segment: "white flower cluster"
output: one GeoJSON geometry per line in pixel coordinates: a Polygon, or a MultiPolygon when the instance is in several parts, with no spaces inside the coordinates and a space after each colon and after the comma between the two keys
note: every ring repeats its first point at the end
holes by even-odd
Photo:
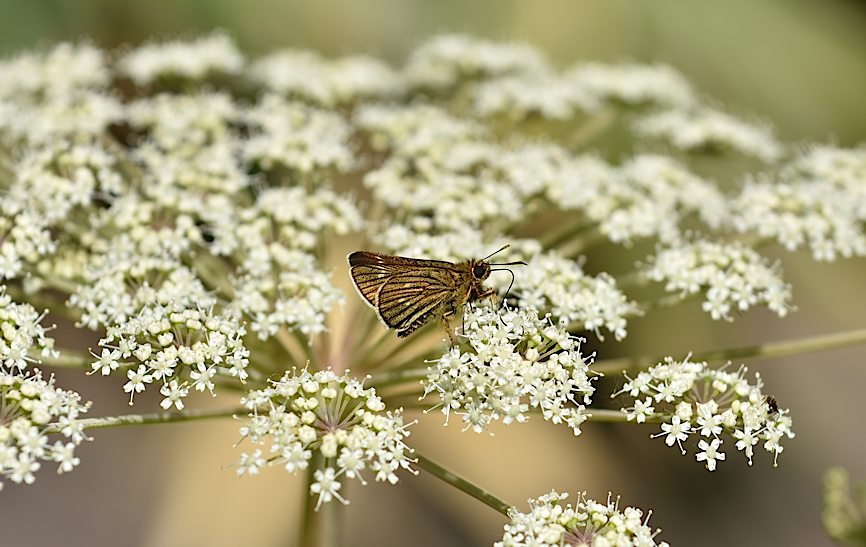
{"type": "Polygon", "coordinates": [[[377,199],[389,207],[419,216],[431,216],[433,226],[440,231],[458,230],[489,224],[494,221],[516,222],[523,214],[522,205],[517,193],[512,186],[486,167],[485,162],[493,153],[489,145],[464,143],[451,149],[448,156],[439,161],[430,157],[391,156],[381,167],[366,174],[363,181],[377,199]]]}
{"type": "Polygon", "coordinates": [[[533,75],[503,78],[479,84],[473,91],[473,104],[476,114],[483,116],[501,116],[518,121],[524,118],[534,115],[553,120],[567,120],[573,117],[577,111],[593,111],[598,109],[600,105],[596,97],[569,80],[552,75],[533,75]]]}
{"type": "MultiPolygon", "coordinates": [[[[426,233],[430,228],[429,219],[416,218],[412,221],[415,229],[397,224],[388,226],[371,234],[371,238],[380,245],[397,255],[412,257],[426,257],[431,259],[458,262],[465,260],[470,257],[481,258],[507,245],[509,247],[494,255],[490,260],[496,262],[507,262],[526,259],[541,252],[541,244],[533,239],[497,239],[487,242],[479,230],[467,229],[434,234],[426,233]]],[[[499,274],[503,277],[491,276],[487,283],[499,289],[505,289],[510,281],[509,275],[499,274]]]]}
{"type": "Polygon", "coordinates": [[[38,263],[42,258],[57,251],[57,243],[51,235],[51,228],[66,219],[77,209],[90,205],[95,198],[119,192],[124,187],[116,166],[114,157],[98,145],[58,142],[31,148],[15,165],[15,175],[0,205],[3,214],[0,218],[0,231],[3,235],[0,245],[0,278],[14,278],[20,275],[25,265],[38,263]]]}
{"type": "Polygon", "coordinates": [[[45,334],[54,327],[45,328],[41,323],[46,313],[39,314],[30,304],[14,302],[11,297],[7,294],[5,286],[0,286],[0,371],[12,372],[23,371],[29,363],[38,365],[39,361],[35,354],[45,357],[58,355],[54,348],[54,340],[45,334]]]}
{"type": "Polygon", "coordinates": [[[32,484],[43,462],[57,462],[59,473],[71,471],[80,461],[74,450],[85,438],[79,416],[88,410],[90,403],[82,404],[79,394],[55,387],[53,377],[43,380],[39,370],[27,375],[18,375],[0,371],[0,475],[16,483],[32,484]]]}
{"type": "Polygon", "coordinates": [[[138,131],[147,131],[150,138],[163,149],[168,150],[195,148],[230,138],[231,124],[236,123],[240,116],[238,106],[229,94],[222,92],[205,92],[188,95],[163,93],[131,102],[126,106],[125,118],[132,128],[138,131]]]}
{"type": "Polygon", "coordinates": [[[384,62],[369,56],[351,56],[328,61],[315,52],[303,50],[283,50],[266,56],[256,62],[251,69],[252,78],[270,91],[328,106],[370,98],[387,98],[401,95],[406,90],[402,76],[384,62]]]}
{"type": "Polygon", "coordinates": [[[660,64],[650,65],[631,63],[624,63],[612,65],[597,63],[587,63],[577,65],[565,73],[563,77],[571,81],[574,86],[599,101],[637,106],[647,104],[678,106],[688,105],[696,100],[691,85],[679,72],[669,66],[660,64]]]}
{"type": "Polygon", "coordinates": [[[622,409],[628,419],[640,423],[653,419],[661,420],[661,431],[651,437],[664,437],[668,446],[678,445],[682,453],[687,454],[683,444],[692,434],[698,438],[696,460],[705,463],[708,470],[715,470],[718,462],[726,459],[726,454],[720,450],[723,443],[722,434],[727,434],[735,440],[736,449],[743,452],[751,466],[755,445],[763,441],[763,448],[774,456],[774,466],[782,450],[781,440],[794,437],[788,410],[778,408],[776,401],[762,392],[763,384],[757,373],[755,383],[751,385],[745,377],[747,369],[743,365],[735,372],[709,368],[705,362],[690,362],[688,357],[680,362],[668,356],[665,361],[641,372],[633,379],[626,374],[627,381],[621,390],[613,395],[626,394],[633,399],[632,406],[622,409]]]}
{"type": "Polygon", "coordinates": [[[647,525],[651,512],[645,516],[641,510],[633,507],[619,508],[619,498],[602,503],[589,499],[585,492],[577,493],[575,506],[570,503],[563,504],[570,495],[552,491],[535,499],[529,499],[530,512],[524,513],[513,507],[510,512],[511,522],[505,525],[505,533],[501,541],[495,543],[493,547],[560,547],[565,545],[601,547],[668,547],[666,542],[656,542],[656,536],[660,533],[659,529],[654,530],[647,525]]]}
{"type": "Polygon", "coordinates": [[[505,424],[526,422],[532,409],[540,411],[544,419],[554,424],[565,423],[578,436],[581,432],[580,426],[588,417],[585,410],[594,392],[589,367],[593,357],[580,354],[580,341],[561,328],[552,325],[548,319],[540,317],[534,309],[509,309],[495,310],[483,307],[470,307],[464,313],[464,331],[461,335],[462,347],[450,349],[429,368],[424,395],[436,393],[447,422],[452,412],[461,416],[467,428],[481,433],[494,421],[500,420],[505,424]]]}
{"type": "Polygon", "coordinates": [[[406,77],[411,85],[426,88],[442,89],[458,84],[461,80],[492,78],[517,74],[543,72],[548,70],[548,63],[537,50],[528,45],[519,43],[497,43],[463,35],[442,35],[432,39],[415,50],[412,54],[405,69],[406,77]]]}
{"type": "Polygon", "coordinates": [[[216,313],[193,304],[185,306],[174,300],[165,303],[155,302],[141,307],[136,315],[117,325],[108,327],[106,337],[101,340],[102,352],[91,365],[92,371],[107,375],[119,368],[127,373],[128,382],[124,386],[124,391],[130,394],[130,405],[135,394],[144,391],[149,383],[161,384],[160,393],[165,397],[161,403],[162,408],[168,409],[173,406],[180,410],[184,408],[184,399],[192,389],[214,393],[214,379],[220,374],[244,380],[248,377],[247,370],[249,352],[243,344],[244,328],[233,315],[216,313]]]}
{"type": "Polygon", "coordinates": [[[13,98],[17,99],[21,96],[62,95],[90,88],[99,88],[108,84],[111,78],[105,52],[86,42],[77,44],[61,43],[44,52],[24,52],[10,58],[0,61],[0,71],[4,76],[0,81],[0,100],[13,98]]]}
{"type": "Polygon", "coordinates": [[[334,286],[328,274],[322,271],[311,253],[316,251],[323,237],[334,234],[340,235],[359,230],[362,224],[360,213],[351,201],[327,189],[308,191],[301,187],[267,189],[262,192],[253,207],[241,211],[239,224],[232,235],[235,255],[239,261],[238,276],[234,283],[233,307],[254,319],[250,327],[262,340],[274,335],[281,326],[287,326],[308,335],[325,331],[325,315],[337,304],[345,300],[342,292],[334,286]]]}
{"type": "Polygon", "coordinates": [[[866,256],[866,157],[866,149],[854,149],[848,150],[829,147],[818,147],[793,161],[781,171],[778,182],[752,181],[745,185],[740,195],[734,199],[735,227],[742,232],[752,231],[763,237],[775,239],[787,249],[792,251],[804,246],[808,246],[816,260],[831,261],[839,257],[866,256]]]}
{"type": "Polygon", "coordinates": [[[348,145],[350,127],[340,115],[315,108],[299,102],[291,102],[277,95],[270,94],[263,97],[259,102],[244,113],[244,120],[254,131],[243,143],[243,155],[249,161],[266,169],[282,165],[304,175],[317,170],[332,168],[342,172],[348,170],[354,165],[354,157],[348,145]]]}
{"type": "Polygon", "coordinates": [[[656,237],[663,241],[674,241],[680,238],[683,232],[681,224],[692,215],[696,215],[708,227],[716,229],[725,225],[729,216],[727,199],[715,185],[688,171],[685,166],[670,157],[646,154],[633,157],[619,167],[613,167],[592,156],[581,156],[564,164],[561,175],[555,179],[556,183],[548,186],[546,194],[553,203],[566,210],[578,209],[591,221],[598,223],[598,229],[610,240],[617,243],[628,243],[637,238],[656,237]]]}
{"type": "Polygon", "coordinates": [[[691,87],[680,74],[668,66],[631,64],[611,65],[589,63],[576,65],[559,74],[540,65],[534,72],[525,72],[480,82],[471,92],[475,113],[482,116],[499,115],[517,120],[534,115],[550,120],[568,120],[580,113],[594,113],[607,104],[625,105],[635,107],[652,104],[683,107],[690,105],[695,101],[691,87]]]}
{"type": "Polygon", "coordinates": [[[214,74],[234,74],[241,70],[245,61],[232,39],[221,33],[214,34],[190,41],[172,41],[142,45],[127,53],[118,63],[118,70],[141,86],[151,85],[161,79],[175,78],[194,80],[200,80],[214,74]]]}
{"type": "Polygon", "coordinates": [[[732,320],[731,311],[744,312],[754,305],[763,304],[782,318],[791,310],[791,286],[781,278],[779,264],[771,264],[768,259],[740,243],[725,244],[702,240],[690,243],[680,243],[659,250],[643,273],[650,279],[657,282],[664,282],[666,291],[678,293],[683,296],[704,293],[703,309],[714,319],[732,320]]]}
{"type": "Polygon", "coordinates": [[[338,375],[329,369],[311,373],[305,369],[301,371],[287,371],[283,377],[264,389],[251,391],[242,401],[249,410],[249,422],[240,429],[242,437],[261,447],[242,455],[237,470],[238,475],[257,474],[263,466],[281,465],[289,474],[308,468],[315,453],[322,455],[323,463],[314,472],[315,481],[310,485],[310,493],[318,496],[317,508],[335,498],[344,503],[349,502],[340,494],[344,479],[355,479],[366,485],[365,474],[375,474],[375,480],[397,483],[399,469],[410,470],[412,449],[404,443],[409,434],[400,411],[387,410],[373,388],[364,388],[362,383],[345,374],[338,375]]]}
{"type": "Polygon", "coordinates": [[[678,109],[659,112],[638,119],[634,125],[636,132],[645,137],[666,139],[675,147],[682,150],[722,149],[729,148],[746,155],[752,155],[763,161],[770,162],[777,160],[783,154],[783,146],[774,138],[772,129],[768,126],[749,123],[738,119],[731,115],[705,106],[692,109],[678,109]]]}
{"type": "Polygon", "coordinates": [[[354,124],[368,133],[370,144],[376,151],[391,151],[408,156],[422,154],[432,157],[441,157],[457,143],[461,143],[486,134],[483,126],[471,120],[452,116],[447,110],[426,104],[418,104],[403,106],[373,104],[360,106],[354,117],[354,124]]]}
{"type": "Polygon", "coordinates": [[[299,251],[280,248],[269,257],[263,256],[266,250],[260,253],[251,253],[246,263],[247,267],[261,259],[264,268],[254,267],[241,276],[235,283],[235,296],[231,306],[252,319],[250,328],[263,340],[275,335],[282,326],[295,329],[308,336],[325,331],[326,314],[336,305],[344,301],[344,294],[332,284],[330,276],[319,269],[313,256],[299,251]]]}
{"type": "Polygon", "coordinates": [[[120,103],[105,91],[111,79],[105,53],[86,43],[77,44],[63,43],[43,53],[25,53],[0,62],[0,122],[6,137],[14,140],[35,144],[91,138],[99,134],[110,124],[120,119],[122,111],[120,103]]]}
{"type": "Polygon", "coordinates": [[[615,280],[605,272],[595,276],[586,275],[577,261],[566,259],[554,254],[547,253],[535,256],[524,266],[514,266],[514,290],[519,307],[534,308],[551,315],[554,320],[593,332],[600,338],[603,327],[619,340],[626,336],[627,317],[638,312],[637,305],[629,300],[616,286],[615,280]]]}

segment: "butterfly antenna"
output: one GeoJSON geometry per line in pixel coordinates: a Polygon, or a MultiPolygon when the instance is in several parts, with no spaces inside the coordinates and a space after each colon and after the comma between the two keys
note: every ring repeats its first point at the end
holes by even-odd
{"type": "Polygon", "coordinates": [[[481,259],[482,261],[487,259],[510,247],[510,244],[506,244],[499,249],[492,253],[481,259]]]}

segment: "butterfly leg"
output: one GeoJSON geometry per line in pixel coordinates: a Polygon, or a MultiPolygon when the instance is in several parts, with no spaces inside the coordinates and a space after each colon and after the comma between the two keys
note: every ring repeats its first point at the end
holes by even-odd
{"type": "Polygon", "coordinates": [[[448,335],[450,342],[450,347],[452,348],[456,347],[456,342],[451,328],[450,319],[455,313],[453,309],[451,309],[444,312],[441,317],[442,323],[445,330],[448,335]]]}

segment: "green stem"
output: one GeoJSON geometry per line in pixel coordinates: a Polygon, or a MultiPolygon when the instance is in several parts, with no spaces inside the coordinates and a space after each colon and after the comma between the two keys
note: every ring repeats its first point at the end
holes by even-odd
{"type": "Polygon", "coordinates": [[[617,109],[609,104],[575,129],[568,138],[568,143],[571,149],[575,150],[583,148],[590,142],[610,127],[617,117],[617,109]]]}
{"type": "MultiPolygon", "coordinates": [[[[228,417],[240,414],[246,414],[247,409],[242,408],[203,410],[189,410],[174,412],[162,412],[147,414],[135,414],[105,417],[80,419],[79,423],[86,429],[96,429],[137,425],[173,423],[228,417]]],[[[48,428],[50,432],[58,426],[53,426],[48,428]]]]}
{"type": "Polygon", "coordinates": [[[321,460],[321,452],[315,451],[312,459],[306,470],[305,476],[304,487],[301,493],[303,510],[299,532],[299,538],[298,545],[301,547],[317,547],[315,540],[315,511],[316,502],[311,494],[310,488],[315,481],[314,472],[320,468],[321,460]]]}
{"type": "MultiPolygon", "coordinates": [[[[714,362],[745,358],[761,359],[813,352],[859,344],[866,343],[866,328],[843,332],[800,338],[744,347],[719,350],[714,350],[693,354],[691,358],[694,361],[705,361],[714,362]]],[[[656,364],[664,358],[642,357],[603,360],[596,362],[592,369],[598,372],[607,373],[616,373],[626,370],[639,370],[645,367],[647,363],[656,364]]]]}
{"type": "Polygon", "coordinates": [[[428,368],[414,368],[416,369],[391,370],[374,375],[370,379],[367,385],[379,389],[389,386],[401,384],[405,381],[411,381],[416,382],[425,379],[428,374],[428,368]]]}
{"type": "Polygon", "coordinates": [[[85,369],[90,368],[90,364],[96,359],[88,354],[66,349],[61,349],[59,356],[45,356],[40,358],[40,365],[62,368],[72,368],[85,369]]]}
{"type": "Polygon", "coordinates": [[[581,222],[573,224],[567,224],[560,230],[551,231],[540,238],[539,241],[544,249],[549,249],[555,248],[596,225],[594,222],[589,223],[581,222]]]}
{"type": "Polygon", "coordinates": [[[512,506],[480,487],[463,478],[432,461],[422,455],[416,453],[417,463],[418,467],[431,474],[450,485],[455,487],[485,504],[506,516],[509,516],[509,511],[512,506]]]}

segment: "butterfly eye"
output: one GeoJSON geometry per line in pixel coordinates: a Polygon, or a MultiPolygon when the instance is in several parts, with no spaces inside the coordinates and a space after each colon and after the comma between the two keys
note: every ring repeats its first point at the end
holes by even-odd
{"type": "Polygon", "coordinates": [[[478,263],[480,264],[475,265],[473,269],[473,273],[474,277],[479,278],[484,277],[487,272],[486,265],[482,263],[478,263]]]}

